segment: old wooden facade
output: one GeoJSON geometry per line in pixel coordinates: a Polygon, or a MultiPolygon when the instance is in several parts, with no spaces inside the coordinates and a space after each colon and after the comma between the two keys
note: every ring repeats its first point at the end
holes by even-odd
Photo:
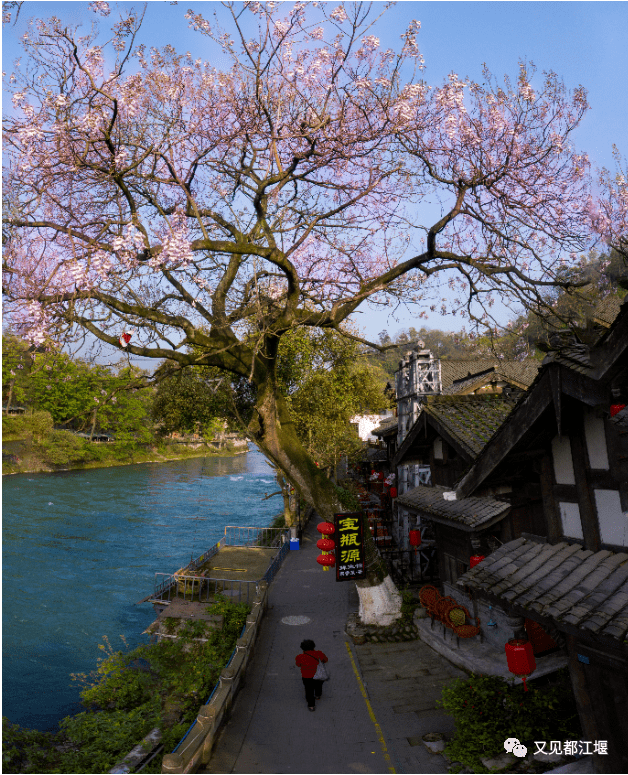
{"type": "Polygon", "coordinates": [[[608,741],[608,755],[593,755],[596,772],[628,772],[628,540],[628,394],[628,303],[624,303],[615,321],[594,347],[572,342],[549,354],[537,379],[459,483],[454,496],[463,508],[468,499],[506,488],[510,490],[498,496],[512,504],[509,519],[503,521],[502,545],[457,580],[458,591],[471,597],[476,608],[490,604],[508,614],[512,636],[523,637],[527,622],[542,628],[568,654],[570,672],[585,739],[608,741]]]}

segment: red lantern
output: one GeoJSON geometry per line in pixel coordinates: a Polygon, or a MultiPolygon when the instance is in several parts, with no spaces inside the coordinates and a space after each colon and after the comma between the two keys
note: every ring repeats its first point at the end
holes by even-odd
{"type": "Polygon", "coordinates": [[[333,524],[329,522],[322,522],[317,525],[318,532],[324,535],[331,535],[335,532],[335,528],[333,524]]]}
{"type": "Polygon", "coordinates": [[[317,557],[317,561],[320,565],[324,566],[324,569],[327,570],[329,566],[334,566],[336,561],[334,555],[330,554],[322,554],[317,557]]]}
{"type": "Polygon", "coordinates": [[[389,494],[391,498],[392,499],[393,499],[397,497],[397,488],[393,486],[391,487],[390,488],[389,494]]]}
{"type": "Polygon", "coordinates": [[[475,555],[470,557],[470,568],[474,567],[486,558],[485,557],[484,555],[475,555]]]}
{"type": "Polygon", "coordinates": [[[421,537],[421,533],[419,529],[415,530],[409,530],[409,541],[411,546],[416,547],[420,545],[422,540],[421,537]]]}
{"type": "Polygon", "coordinates": [[[625,404],[615,404],[610,406],[610,416],[613,417],[618,413],[623,410],[626,406],[625,404]]]}
{"type": "Polygon", "coordinates": [[[526,682],[526,678],[536,669],[536,665],[531,642],[527,640],[517,639],[511,639],[506,643],[505,648],[508,666],[509,671],[518,677],[522,677],[525,691],[528,690],[526,682]]]}
{"type": "Polygon", "coordinates": [[[322,538],[317,541],[317,547],[322,551],[328,552],[332,551],[335,547],[335,543],[332,539],[326,538],[322,538]]]}
{"type": "Polygon", "coordinates": [[[381,482],[384,478],[384,474],[383,471],[380,471],[378,475],[378,478],[381,482]]]}

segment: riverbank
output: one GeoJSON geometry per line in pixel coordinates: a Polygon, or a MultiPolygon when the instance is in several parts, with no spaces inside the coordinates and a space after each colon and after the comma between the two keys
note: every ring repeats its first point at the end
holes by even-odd
{"type": "MultiPolygon", "coordinates": [[[[126,654],[148,640],[142,633],[156,618],[151,604],[136,606],[136,601],[153,590],[156,572],[171,573],[223,538],[225,525],[267,527],[276,517],[281,498],[265,499],[265,494],[275,488],[272,474],[263,455],[252,446],[249,454],[230,457],[211,457],[87,472],[9,478],[4,480],[5,580],[5,602],[3,618],[6,659],[4,666],[5,715],[37,737],[38,732],[58,732],[59,721],[80,711],[78,685],[70,680],[70,674],[89,673],[97,667],[96,658],[104,655],[97,644],[108,644],[126,654]],[[53,605],[32,580],[33,566],[43,578],[54,579],[55,593],[53,605]]],[[[125,755],[142,737],[145,729],[134,726],[129,738],[115,755],[125,755]]],[[[189,724],[174,736],[170,751],[185,732],[189,724]]],[[[208,694],[193,698],[195,712],[208,694]]]]}
{"type": "Polygon", "coordinates": [[[76,437],[68,440],[68,432],[52,432],[64,435],[62,439],[49,439],[39,444],[30,439],[2,439],[2,475],[29,473],[48,473],[75,470],[85,470],[132,465],[143,463],[161,463],[201,457],[231,457],[248,453],[248,447],[238,447],[231,445],[221,448],[216,448],[207,444],[188,447],[181,444],[136,444],[131,442],[99,444],[76,437]]]}

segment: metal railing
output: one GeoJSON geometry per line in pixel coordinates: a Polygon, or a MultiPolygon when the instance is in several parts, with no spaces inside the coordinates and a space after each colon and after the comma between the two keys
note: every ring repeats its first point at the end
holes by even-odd
{"type": "Polygon", "coordinates": [[[412,549],[401,549],[379,546],[378,551],[386,563],[391,576],[396,583],[404,584],[414,582],[424,583],[429,578],[430,583],[433,583],[436,572],[436,548],[431,546],[419,547],[416,552],[412,549]]]}
{"type": "Polygon", "coordinates": [[[258,590],[259,580],[250,581],[235,579],[227,579],[191,576],[180,574],[174,574],[156,573],[154,591],[152,601],[170,602],[174,599],[180,599],[197,602],[211,602],[218,593],[230,598],[235,602],[249,602],[253,600],[258,590]]]}
{"type": "Polygon", "coordinates": [[[279,547],[286,539],[286,528],[254,527],[226,526],[224,536],[220,543],[224,546],[246,546],[279,547]]]}
{"type": "Polygon", "coordinates": [[[217,554],[221,545],[220,541],[197,558],[190,563],[185,569],[196,569],[203,564],[212,557],[217,554]]]}
{"type": "Polygon", "coordinates": [[[274,578],[280,567],[286,555],[290,549],[290,544],[286,540],[283,544],[264,575],[263,580],[267,582],[269,585],[274,578]]]}

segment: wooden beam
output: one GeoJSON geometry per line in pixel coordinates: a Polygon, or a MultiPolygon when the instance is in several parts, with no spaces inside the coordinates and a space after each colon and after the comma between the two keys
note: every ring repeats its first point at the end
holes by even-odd
{"type": "Polygon", "coordinates": [[[546,521],[547,533],[547,537],[550,543],[554,543],[558,541],[562,534],[562,526],[558,510],[553,491],[553,468],[552,459],[546,450],[541,460],[540,475],[541,492],[543,503],[543,508],[546,521]]]}
{"type": "Polygon", "coordinates": [[[576,490],[581,518],[584,542],[585,548],[595,552],[600,551],[600,533],[596,507],[593,501],[593,494],[591,485],[584,441],[584,426],[582,414],[570,435],[570,442],[573,464],[576,490]]]}

